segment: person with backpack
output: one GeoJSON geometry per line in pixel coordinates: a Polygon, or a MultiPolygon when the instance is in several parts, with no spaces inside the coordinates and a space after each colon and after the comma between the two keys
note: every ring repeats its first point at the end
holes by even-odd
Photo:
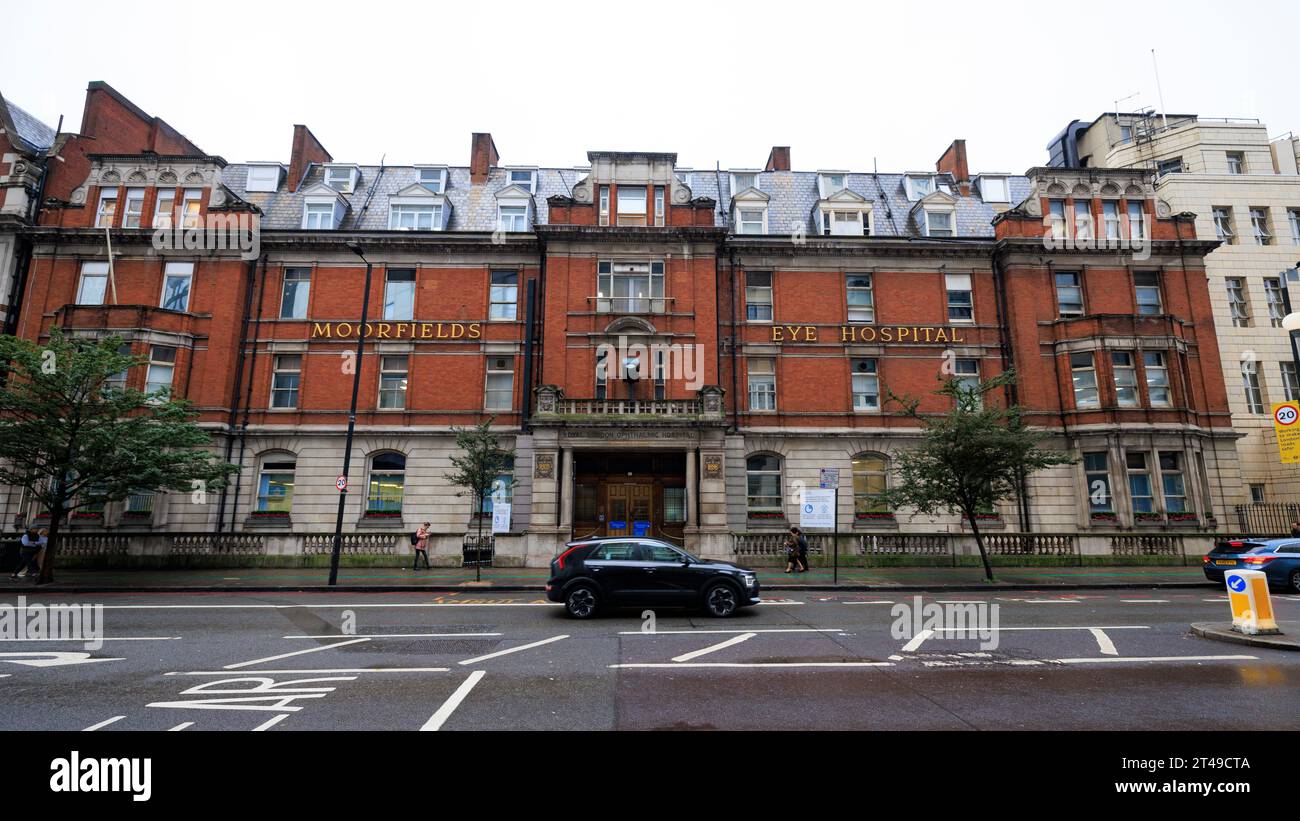
{"type": "Polygon", "coordinates": [[[411,540],[415,555],[412,571],[417,571],[419,568],[420,559],[423,558],[426,570],[431,567],[427,552],[431,524],[425,521],[418,530],[411,534],[411,540]]]}
{"type": "Polygon", "coordinates": [[[808,557],[809,545],[807,539],[802,533],[801,529],[796,526],[791,526],[789,530],[791,538],[795,546],[794,562],[795,568],[795,572],[807,572],[809,568],[808,561],[808,557]]]}
{"type": "Polygon", "coordinates": [[[21,537],[20,546],[19,561],[10,579],[20,579],[25,569],[29,577],[36,576],[39,569],[37,558],[47,544],[47,538],[39,533],[36,528],[31,528],[21,537]]]}

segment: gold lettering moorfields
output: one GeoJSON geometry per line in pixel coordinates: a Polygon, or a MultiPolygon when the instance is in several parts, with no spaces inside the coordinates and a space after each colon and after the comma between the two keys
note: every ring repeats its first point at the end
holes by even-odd
{"type": "MultiPolygon", "coordinates": [[[[365,338],[452,341],[481,339],[482,323],[402,322],[367,322],[364,327],[365,338]]],[[[311,339],[355,339],[362,331],[360,323],[340,322],[313,322],[311,334],[311,339]]]]}
{"type": "MultiPolygon", "coordinates": [[[[947,344],[965,342],[958,327],[845,325],[839,327],[838,340],[842,343],[908,343],[912,344],[941,343],[947,344]]],[[[771,340],[775,342],[819,342],[818,327],[808,325],[774,325],[771,329],[771,340]]],[[[831,341],[830,334],[825,334],[820,341],[831,341]]]]}

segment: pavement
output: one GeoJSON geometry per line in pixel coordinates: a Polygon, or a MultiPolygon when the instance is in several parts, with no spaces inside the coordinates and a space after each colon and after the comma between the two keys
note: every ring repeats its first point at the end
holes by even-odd
{"type": "MultiPolygon", "coordinates": [[[[801,574],[785,574],[778,568],[758,569],[764,590],[832,589],[965,590],[1098,587],[1218,587],[1207,581],[1199,567],[1103,567],[995,567],[995,583],[985,581],[982,569],[974,567],[841,568],[837,581],[831,569],[816,568],[801,574]]],[[[106,591],[288,591],[328,589],[328,568],[266,569],[262,568],[167,570],[56,570],[56,581],[41,591],[87,592],[106,591]]],[[[483,568],[478,581],[473,568],[437,568],[412,572],[409,568],[341,568],[335,590],[342,592],[421,590],[432,592],[462,590],[469,587],[506,591],[542,591],[550,571],[544,568],[502,568],[483,568]]],[[[14,581],[0,577],[0,592],[12,589],[34,590],[31,580],[14,581]]]]}
{"type": "Polygon", "coordinates": [[[1204,638],[1245,645],[1295,651],[1300,651],[1300,621],[1278,621],[1277,626],[1280,633],[1260,634],[1247,634],[1234,630],[1231,621],[1211,623],[1195,623],[1190,626],[1194,634],[1204,638]]]}
{"type": "MultiPolygon", "coordinates": [[[[537,594],[471,590],[436,595],[414,590],[401,593],[124,593],[62,596],[45,604],[101,606],[102,627],[102,646],[22,635],[0,643],[0,730],[141,731],[720,729],[990,729],[1201,730],[1299,729],[1300,654],[1265,648],[1226,645],[1192,635],[1188,624],[1225,619],[1227,598],[1210,589],[1093,590],[916,595],[891,592],[801,591],[767,595],[762,604],[721,620],[692,611],[637,608],[576,622],[537,594]],[[965,635],[953,627],[960,606],[982,633],[965,635]]],[[[1274,596],[1279,620],[1300,620],[1300,596],[1274,596]]],[[[17,593],[0,590],[0,605],[15,605],[17,593]]]]}

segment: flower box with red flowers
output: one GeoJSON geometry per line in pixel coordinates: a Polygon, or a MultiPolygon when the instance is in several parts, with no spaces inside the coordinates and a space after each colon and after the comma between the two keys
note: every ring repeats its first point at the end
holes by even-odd
{"type": "Polygon", "coordinates": [[[896,519],[895,514],[891,512],[857,512],[855,515],[855,520],[869,522],[875,521],[886,522],[894,522],[896,519]]]}
{"type": "Polygon", "coordinates": [[[1160,513],[1150,512],[1138,512],[1134,514],[1134,519],[1136,523],[1163,523],[1165,519],[1164,515],[1160,513]]]}
{"type": "Polygon", "coordinates": [[[129,510],[122,513],[122,520],[142,521],[151,520],[153,517],[153,511],[133,511],[129,510]]]}
{"type": "Polygon", "coordinates": [[[1173,523],[1196,523],[1198,519],[1197,515],[1192,512],[1172,512],[1168,514],[1168,520],[1173,523]]]}
{"type": "Polygon", "coordinates": [[[1117,513],[1109,511],[1095,511],[1090,513],[1090,520],[1094,522],[1111,523],[1116,523],[1118,520],[1117,513]]]}
{"type": "Polygon", "coordinates": [[[372,519],[400,519],[402,515],[401,512],[393,511],[367,511],[365,514],[365,518],[372,519]]]}
{"type": "Polygon", "coordinates": [[[92,521],[103,520],[103,512],[83,512],[74,512],[71,517],[73,520],[92,521]]]}
{"type": "Polygon", "coordinates": [[[766,520],[777,521],[784,520],[785,517],[783,513],[775,512],[752,512],[752,511],[747,514],[747,518],[751,520],[766,520]]]}

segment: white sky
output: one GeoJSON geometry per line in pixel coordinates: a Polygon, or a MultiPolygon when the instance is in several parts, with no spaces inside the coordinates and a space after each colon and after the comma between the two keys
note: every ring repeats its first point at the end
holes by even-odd
{"type": "Polygon", "coordinates": [[[217,3],[6,3],[11,32],[0,52],[0,93],[52,125],[65,114],[65,131],[78,128],[87,82],[103,79],[150,114],[161,116],[205,150],[233,161],[289,159],[293,123],[306,123],[338,161],[467,164],[471,131],[491,131],[504,163],[574,166],[592,149],[677,151],[681,167],[761,167],[772,144],[790,145],[795,169],[839,168],[896,171],[929,169],[954,137],[966,139],[972,171],[1020,171],[1046,162],[1045,144],[1072,119],[1088,120],[1134,94],[1121,108],[1159,105],[1150,49],[1156,47],[1167,112],[1261,119],[1273,136],[1300,129],[1300,2],[1032,2],[733,2],[656,0],[641,3],[489,0],[430,3],[223,0],[217,3]]]}

